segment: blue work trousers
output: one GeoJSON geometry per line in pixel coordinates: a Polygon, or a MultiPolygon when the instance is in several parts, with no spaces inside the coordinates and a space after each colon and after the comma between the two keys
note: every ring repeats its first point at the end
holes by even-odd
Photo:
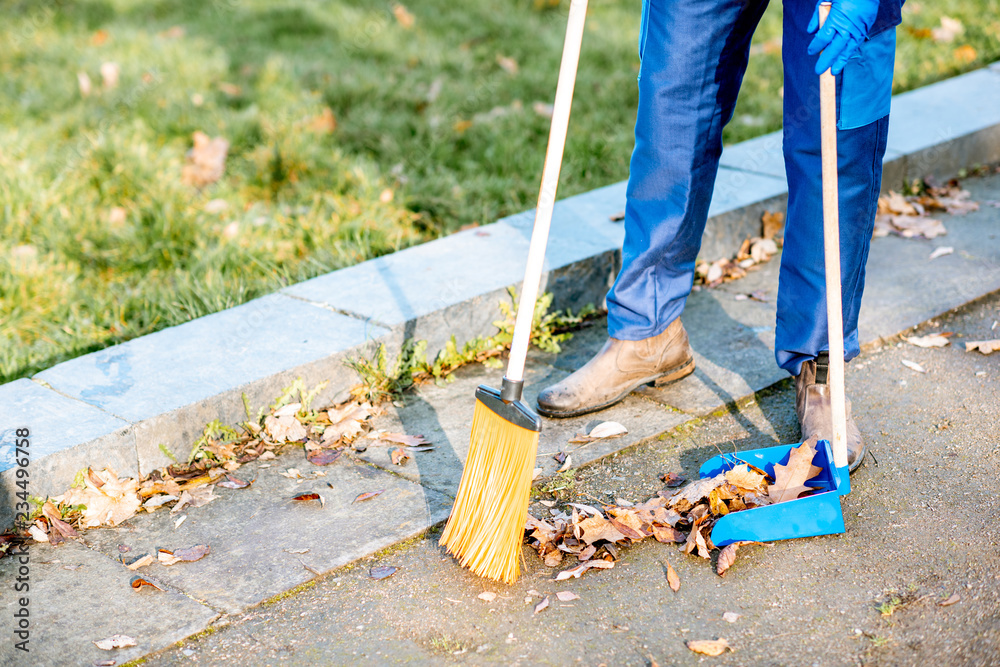
{"type": "MultiPolygon", "coordinates": [[[[645,0],[640,35],[639,102],[627,194],[622,268],[608,297],[608,334],[617,339],[639,340],[660,334],[681,313],[689,293],[721,155],[723,126],[731,119],[749,55],[751,38],[768,0],[645,0]]],[[[796,375],[802,363],[828,347],[823,248],[818,77],[814,73],[816,57],[805,52],[812,36],[805,31],[815,6],[812,0],[785,0],[784,7],[783,65],[784,69],[784,116],[783,147],[789,195],[778,291],[775,354],[779,366],[796,375]]],[[[859,354],[857,324],[885,151],[895,34],[890,25],[881,35],[869,38],[838,78],[838,144],[842,286],[846,360],[859,354]]]]}

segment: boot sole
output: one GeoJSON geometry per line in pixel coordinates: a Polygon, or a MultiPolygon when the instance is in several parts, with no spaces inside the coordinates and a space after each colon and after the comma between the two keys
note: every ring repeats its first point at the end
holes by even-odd
{"type": "Polygon", "coordinates": [[[849,465],[848,470],[849,474],[853,474],[862,464],[866,458],[868,454],[868,448],[867,443],[863,440],[862,449],[860,453],[857,457],[854,462],[849,465]]]}
{"type": "Polygon", "coordinates": [[[644,385],[652,385],[658,387],[663,387],[678,381],[694,372],[695,368],[695,362],[693,356],[679,366],[668,370],[663,373],[643,379],[639,381],[619,395],[601,404],[566,412],[548,410],[539,405],[537,406],[539,414],[552,418],[567,418],[579,416],[599,411],[616,404],[621,401],[636,389],[644,385]]]}

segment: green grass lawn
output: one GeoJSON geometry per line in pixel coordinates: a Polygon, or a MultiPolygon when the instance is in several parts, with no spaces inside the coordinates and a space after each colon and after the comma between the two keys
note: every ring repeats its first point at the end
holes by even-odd
{"type": "MultiPolygon", "coordinates": [[[[565,11],[546,0],[499,0],[458,4],[441,0],[408,0],[404,9],[392,2],[283,0],[0,0],[0,253],[0,382],[21,378],[65,359],[246,301],[287,284],[533,206],[549,121],[533,107],[551,101],[563,35],[565,11]],[[200,190],[181,183],[182,166],[196,130],[231,142],[224,177],[200,190]],[[104,89],[100,66],[113,61],[121,68],[117,87],[104,89]],[[91,94],[81,95],[80,72],[91,80],[91,94]]],[[[560,193],[563,197],[626,178],[636,103],[638,0],[592,0],[560,193]]],[[[896,89],[917,87],[1000,59],[1000,0],[910,1],[899,37],[896,89]],[[965,32],[949,43],[936,43],[928,34],[944,14],[962,20],[965,32]]],[[[780,128],[780,4],[774,4],[759,30],[736,117],[725,132],[729,143],[780,128]]]]}

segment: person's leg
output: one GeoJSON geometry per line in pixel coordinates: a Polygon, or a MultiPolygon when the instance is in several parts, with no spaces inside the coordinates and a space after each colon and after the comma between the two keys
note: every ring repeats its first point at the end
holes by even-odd
{"type": "Polygon", "coordinates": [[[607,299],[609,335],[615,339],[636,341],[657,336],[680,315],[692,285],[694,267],[704,229],[722,149],[722,128],[731,118],[747,62],[751,38],[768,0],[645,0],[640,45],[639,97],[634,148],[631,160],[624,224],[623,266],[607,299]]]}
{"type": "Polygon", "coordinates": [[[618,402],[639,385],[653,381],[660,383],[680,379],[695,370],[690,348],[679,317],[692,285],[694,265],[700,246],[722,148],[722,127],[730,120],[746,66],[751,38],[768,0],[645,0],[640,41],[639,101],[635,133],[636,142],[631,161],[624,226],[623,267],[608,297],[608,343],[591,361],[564,380],[542,391],[538,397],[538,411],[547,416],[567,417],[591,412],[618,402]]]}
{"type": "MultiPolygon", "coordinates": [[[[778,365],[797,377],[797,408],[804,437],[815,434],[829,438],[829,399],[825,382],[825,352],[828,348],[823,232],[818,78],[814,72],[815,58],[805,54],[811,36],[805,32],[813,7],[795,0],[784,5],[784,156],[789,188],[788,210],[779,278],[775,354],[778,365]]],[[[866,43],[838,79],[838,117],[842,122],[837,134],[842,293],[846,361],[859,354],[858,323],[867,260],[881,183],[882,160],[886,147],[888,115],[877,100],[889,98],[891,83],[891,32],[866,43]],[[848,108],[841,104],[858,104],[859,97],[851,92],[862,83],[871,87],[866,109],[848,108]]],[[[851,418],[848,437],[852,468],[861,463],[865,443],[851,418]]]]}

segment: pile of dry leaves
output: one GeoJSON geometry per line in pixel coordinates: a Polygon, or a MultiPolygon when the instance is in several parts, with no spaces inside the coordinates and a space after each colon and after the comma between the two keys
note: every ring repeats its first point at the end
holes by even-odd
{"type": "MultiPolygon", "coordinates": [[[[403,466],[413,453],[433,448],[422,437],[373,431],[370,422],[379,410],[369,403],[353,399],[331,407],[316,409],[310,407],[313,398],[325,387],[325,382],[308,392],[298,379],[266,410],[262,410],[242,423],[239,430],[212,422],[195,444],[188,461],[157,469],[141,480],[120,477],[110,466],[100,470],[88,468],[80,473],[71,488],[61,495],[46,499],[25,532],[36,541],[57,545],[70,538],[79,537],[78,530],[102,526],[115,526],[142,511],[151,512],[163,507],[171,507],[171,513],[178,513],[184,508],[202,506],[217,498],[215,488],[247,489],[255,480],[244,480],[232,474],[249,461],[273,459],[286,448],[303,447],[306,459],[315,465],[324,466],[335,462],[350,444],[360,451],[370,444],[389,446],[392,463],[403,466]]],[[[178,527],[185,517],[181,515],[175,522],[178,527]]]]}
{"type": "Polygon", "coordinates": [[[781,234],[784,223],[784,214],[780,212],[768,212],[763,213],[761,235],[753,238],[746,238],[734,258],[722,258],[712,262],[702,260],[697,263],[695,271],[696,282],[709,287],[714,287],[722,283],[743,278],[752,267],[769,261],[772,256],[778,252],[781,244],[781,234]]]}
{"type": "Polygon", "coordinates": [[[925,183],[922,194],[907,196],[891,191],[887,194],[879,197],[873,237],[882,237],[894,234],[906,238],[922,238],[931,239],[947,233],[943,223],[938,219],[931,217],[932,213],[943,212],[953,215],[962,215],[979,209],[978,203],[970,200],[970,193],[962,188],[957,180],[952,180],[942,186],[937,186],[930,182],[925,183]]]}
{"type": "MultiPolygon", "coordinates": [[[[618,557],[618,548],[651,537],[660,542],[681,544],[682,552],[709,559],[715,547],[711,540],[712,527],[719,518],[729,513],[791,500],[815,491],[805,483],[822,472],[813,462],[816,452],[816,438],[811,438],[792,450],[787,464],[774,466],[774,478],[748,463],[744,463],[714,477],[695,480],[676,490],[670,489],[683,483],[684,479],[673,474],[662,477],[668,486],[642,504],[605,505],[602,509],[579,503],[567,503],[569,510],[549,510],[554,515],[545,521],[529,514],[526,526],[526,539],[547,566],[556,567],[572,562],[573,566],[558,573],[556,580],[578,577],[588,570],[612,568],[618,557]]],[[[722,576],[735,561],[737,549],[746,542],[737,542],[724,547],[718,555],[716,570],[722,576]]],[[[671,588],[676,591],[680,586],[674,572],[671,588]]]]}

